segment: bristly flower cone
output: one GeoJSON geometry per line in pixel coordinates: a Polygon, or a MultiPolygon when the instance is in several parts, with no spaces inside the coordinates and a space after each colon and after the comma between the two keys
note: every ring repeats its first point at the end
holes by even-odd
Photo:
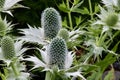
{"type": "Polygon", "coordinates": [[[57,35],[59,31],[62,26],[61,17],[59,13],[53,8],[46,8],[43,12],[41,16],[41,24],[44,29],[44,36],[47,38],[52,39],[57,36],[57,35]]]}
{"type": "Polygon", "coordinates": [[[58,36],[62,38],[66,41],[68,41],[69,37],[69,33],[68,33],[67,29],[61,29],[58,34],[58,36]]]}
{"type": "Polygon", "coordinates": [[[7,36],[6,36],[2,38],[1,43],[2,53],[4,58],[7,59],[11,59],[15,56],[15,52],[14,43],[13,39],[7,36]]]}
{"type": "Polygon", "coordinates": [[[67,49],[66,44],[64,40],[65,39],[59,38],[54,38],[51,43],[50,46],[49,50],[50,60],[50,65],[53,65],[58,66],[59,69],[63,69],[65,65],[65,61],[67,49]]]}
{"type": "Polygon", "coordinates": [[[0,18],[0,36],[4,36],[6,33],[6,26],[5,22],[1,19],[1,16],[0,18]]]}

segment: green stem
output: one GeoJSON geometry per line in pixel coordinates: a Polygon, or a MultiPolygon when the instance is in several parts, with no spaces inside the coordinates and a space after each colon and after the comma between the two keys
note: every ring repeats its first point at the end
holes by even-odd
{"type": "Polygon", "coordinates": [[[15,62],[11,62],[11,66],[16,77],[20,76],[19,75],[18,69],[17,71],[15,64],[13,63],[15,62]]]}
{"type": "Polygon", "coordinates": [[[93,20],[93,14],[92,7],[91,0],[88,0],[90,11],[91,20],[93,20]]]}
{"type": "MultiPolygon", "coordinates": [[[[70,28],[72,31],[73,27],[71,15],[71,12],[72,11],[68,12],[68,16],[70,28]]],[[[67,4],[67,8],[70,9],[69,0],[66,0],[67,4]]]]}
{"type": "Polygon", "coordinates": [[[46,72],[45,80],[51,80],[51,76],[50,72],[46,72]]]}

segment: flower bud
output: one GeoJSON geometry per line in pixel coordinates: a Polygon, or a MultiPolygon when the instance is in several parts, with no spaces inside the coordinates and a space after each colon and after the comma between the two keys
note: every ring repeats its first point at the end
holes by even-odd
{"type": "Polygon", "coordinates": [[[2,38],[1,43],[2,53],[4,58],[7,59],[11,59],[15,56],[15,52],[14,43],[13,39],[7,36],[6,36],[2,38]]]}
{"type": "Polygon", "coordinates": [[[114,13],[112,13],[108,15],[105,21],[108,26],[115,26],[117,24],[118,20],[118,15],[114,13]]]}

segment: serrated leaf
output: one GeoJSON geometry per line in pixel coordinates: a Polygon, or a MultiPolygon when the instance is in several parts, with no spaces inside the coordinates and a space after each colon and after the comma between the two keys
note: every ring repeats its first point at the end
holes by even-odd
{"type": "Polygon", "coordinates": [[[76,8],[71,11],[74,12],[82,14],[89,14],[89,10],[88,9],[84,7],[83,9],[76,8]]]}
{"type": "Polygon", "coordinates": [[[81,17],[75,17],[76,23],[76,25],[79,25],[81,22],[81,17]]]}
{"type": "Polygon", "coordinates": [[[97,63],[96,64],[96,65],[101,67],[101,72],[103,72],[108,66],[116,61],[116,56],[115,56],[112,54],[108,53],[108,54],[104,59],[97,63]]]}
{"type": "Polygon", "coordinates": [[[71,8],[71,11],[74,11],[82,5],[84,1],[82,1],[80,2],[71,8]]]}
{"type": "Polygon", "coordinates": [[[58,5],[58,8],[62,11],[66,13],[70,12],[70,8],[69,10],[64,2],[62,2],[62,3],[58,5]]]}
{"type": "Polygon", "coordinates": [[[99,79],[101,75],[100,71],[96,72],[98,71],[94,71],[93,74],[88,77],[87,80],[99,80],[99,79]]]}

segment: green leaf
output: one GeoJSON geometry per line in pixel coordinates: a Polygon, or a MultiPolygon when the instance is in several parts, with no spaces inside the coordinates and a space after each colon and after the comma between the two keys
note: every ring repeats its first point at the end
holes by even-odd
{"type": "Polygon", "coordinates": [[[71,8],[71,11],[75,11],[77,9],[82,5],[84,1],[82,1],[80,2],[71,8]]]}
{"type": "Polygon", "coordinates": [[[94,13],[96,13],[100,11],[99,7],[96,3],[95,5],[95,9],[94,13]]]}
{"type": "Polygon", "coordinates": [[[102,77],[100,76],[102,75],[100,71],[93,71],[92,75],[91,75],[86,79],[89,80],[102,80],[98,78],[102,77]]]}
{"type": "Polygon", "coordinates": [[[83,9],[79,9],[79,8],[72,9],[72,12],[74,12],[82,14],[89,14],[89,10],[88,9],[84,7],[83,9]]]}
{"type": "Polygon", "coordinates": [[[58,5],[58,8],[62,11],[66,13],[70,12],[70,8],[69,10],[64,2],[62,2],[62,3],[58,5]]]}
{"type": "Polygon", "coordinates": [[[7,80],[5,76],[5,75],[0,72],[0,76],[2,80],[7,80]]]}
{"type": "Polygon", "coordinates": [[[114,47],[113,47],[112,51],[116,52],[120,43],[120,40],[119,43],[118,41],[114,47]]]}
{"type": "Polygon", "coordinates": [[[85,70],[87,74],[88,72],[89,74],[89,72],[94,70],[98,68],[99,66],[88,64],[80,64],[78,65],[77,65],[73,67],[71,67],[71,68],[67,70],[67,72],[71,72],[78,71],[80,69],[85,70]]]}
{"type": "Polygon", "coordinates": [[[100,62],[96,63],[96,65],[101,67],[101,72],[103,72],[108,66],[116,61],[116,56],[112,54],[108,53],[106,57],[102,60],[100,62]]]}
{"type": "Polygon", "coordinates": [[[81,16],[77,17],[75,17],[76,26],[77,25],[79,25],[80,24],[82,20],[81,21],[81,16]]]}

